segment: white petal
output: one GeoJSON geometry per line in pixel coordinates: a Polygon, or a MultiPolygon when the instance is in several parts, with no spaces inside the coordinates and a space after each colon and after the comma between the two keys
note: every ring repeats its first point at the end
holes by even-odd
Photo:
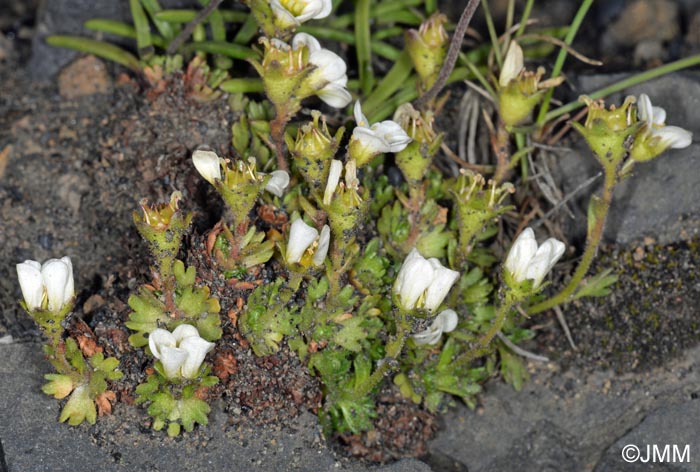
{"type": "Polygon", "coordinates": [[[290,180],[289,174],[283,170],[277,170],[270,173],[271,177],[268,181],[265,187],[265,190],[279,197],[283,196],[285,190],[289,184],[290,180]]]}
{"type": "Polygon", "coordinates": [[[41,271],[44,285],[46,288],[48,299],[48,307],[50,311],[59,311],[73,296],[66,291],[69,286],[69,280],[72,270],[66,263],[58,259],[50,259],[43,264],[41,271]]]}
{"type": "Polygon", "coordinates": [[[682,128],[674,126],[665,126],[665,127],[653,130],[652,129],[653,136],[658,136],[663,144],[667,147],[679,149],[687,147],[692,143],[692,133],[682,128]]]}
{"type": "Polygon", "coordinates": [[[295,50],[301,47],[307,47],[309,51],[309,57],[313,53],[321,50],[322,48],[319,42],[316,38],[309,34],[305,33],[297,33],[294,37],[292,41],[292,48],[295,50]]]}
{"type": "Polygon", "coordinates": [[[298,26],[299,22],[290,11],[289,11],[281,4],[280,0],[270,0],[270,4],[271,8],[279,26],[283,28],[287,28],[293,26],[298,26]]]}
{"type": "Polygon", "coordinates": [[[308,225],[300,218],[292,222],[286,253],[286,259],[288,263],[298,263],[309,246],[318,238],[319,234],[316,229],[308,225]]]}
{"type": "Polygon", "coordinates": [[[328,105],[335,108],[343,108],[351,102],[352,96],[348,90],[343,86],[334,83],[330,83],[317,92],[318,97],[328,105]]]}
{"type": "Polygon", "coordinates": [[[411,336],[417,345],[432,345],[437,344],[440,339],[442,335],[442,330],[434,323],[425,330],[421,332],[414,334],[411,336]]]}
{"type": "Polygon", "coordinates": [[[361,107],[360,101],[358,99],[354,106],[354,116],[357,126],[367,128],[369,127],[369,121],[363,113],[361,107]]]}
{"type": "Polygon", "coordinates": [[[315,266],[319,267],[323,265],[329,249],[330,239],[331,233],[330,228],[326,223],[323,227],[320,233],[319,239],[318,246],[313,256],[312,261],[315,266]]]}
{"type": "Polygon", "coordinates": [[[439,261],[435,257],[428,260],[433,269],[433,278],[431,284],[429,285],[425,294],[424,306],[427,310],[432,311],[436,310],[442,302],[459,276],[459,272],[447,268],[441,265],[439,261]]]}
{"type": "Polygon", "coordinates": [[[652,104],[647,94],[641,94],[638,99],[637,107],[639,119],[648,123],[653,123],[654,114],[652,104]]]}
{"type": "Polygon", "coordinates": [[[26,305],[29,310],[40,308],[43,300],[44,292],[43,278],[41,272],[41,266],[37,261],[28,260],[24,262],[16,265],[17,272],[21,290],[26,305]]]}
{"type": "Polygon", "coordinates": [[[391,151],[391,146],[382,138],[376,135],[374,131],[368,128],[360,127],[356,127],[353,131],[352,138],[357,139],[367,151],[373,154],[385,153],[391,151]]]}
{"type": "Polygon", "coordinates": [[[156,359],[161,359],[161,349],[164,347],[176,347],[177,341],[172,333],[164,329],[158,328],[149,334],[148,338],[150,351],[156,359]]]}
{"type": "Polygon", "coordinates": [[[517,78],[524,66],[524,58],[522,49],[517,42],[511,40],[499,77],[499,85],[503,87],[507,86],[513,79],[517,78]]]}
{"type": "Polygon", "coordinates": [[[527,227],[516,239],[510,250],[505,263],[505,267],[512,275],[516,282],[523,282],[526,278],[526,274],[528,265],[538,249],[533,230],[527,227]]]}
{"type": "Polygon", "coordinates": [[[162,346],[160,353],[160,360],[163,366],[167,378],[177,378],[181,376],[181,369],[187,360],[188,358],[188,352],[183,349],[169,346],[162,346]]]}
{"type": "Polygon", "coordinates": [[[327,184],[324,193],[323,203],[326,205],[330,205],[334,193],[339,183],[342,170],[343,166],[341,161],[335,159],[331,161],[328,178],[327,184]]]}
{"type": "Polygon", "coordinates": [[[199,372],[202,363],[208,352],[209,352],[213,349],[215,344],[196,336],[197,337],[189,337],[182,341],[180,348],[187,352],[188,356],[182,367],[182,373],[183,377],[191,379],[196,377],[199,372]]]}
{"type": "Polygon", "coordinates": [[[550,238],[543,243],[538,249],[534,257],[529,262],[525,278],[534,280],[534,287],[538,287],[544,278],[560,258],[565,251],[565,244],[554,238],[550,238]]]}
{"type": "Polygon", "coordinates": [[[653,124],[659,126],[664,126],[666,117],[666,113],[665,109],[660,107],[654,106],[653,108],[652,106],[653,112],[653,124]]]}
{"type": "Polygon", "coordinates": [[[438,323],[442,330],[442,332],[450,332],[454,330],[457,326],[458,322],[458,315],[454,310],[450,309],[446,309],[439,313],[436,318],[435,322],[438,323]]]}
{"type": "Polygon", "coordinates": [[[202,177],[214,186],[215,180],[221,180],[221,175],[220,160],[218,155],[211,151],[195,150],[192,156],[193,164],[202,177]]]}
{"type": "Polygon", "coordinates": [[[332,0],[320,0],[321,7],[320,8],[319,12],[312,18],[316,19],[320,19],[328,17],[332,11],[332,0]]]}
{"type": "Polygon", "coordinates": [[[199,333],[196,327],[192,325],[184,323],[178,326],[172,331],[172,335],[176,341],[176,345],[180,345],[185,338],[195,337],[199,337],[199,333]]]}
{"type": "Polygon", "coordinates": [[[74,282],[73,268],[71,259],[67,256],[60,258],[69,269],[69,275],[68,282],[66,286],[66,293],[69,294],[71,299],[75,295],[74,282]]]}
{"type": "Polygon", "coordinates": [[[321,49],[310,54],[309,58],[309,62],[318,68],[313,73],[319,76],[319,79],[328,82],[335,82],[344,79],[347,83],[347,78],[346,74],[347,68],[346,64],[342,58],[330,50],[325,49],[321,49]]]}
{"type": "Polygon", "coordinates": [[[386,120],[376,124],[372,125],[371,129],[375,132],[375,134],[386,142],[390,152],[399,152],[405,148],[412,140],[403,129],[402,127],[395,122],[390,120],[386,120]]]}

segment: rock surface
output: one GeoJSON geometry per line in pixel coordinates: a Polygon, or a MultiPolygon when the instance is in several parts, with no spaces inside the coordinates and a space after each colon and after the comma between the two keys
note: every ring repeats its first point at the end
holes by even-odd
{"type": "MultiPolygon", "coordinates": [[[[618,186],[605,232],[606,240],[627,244],[649,235],[662,244],[685,240],[700,235],[700,201],[697,190],[700,174],[698,170],[700,150],[700,122],[697,118],[697,111],[700,106],[700,73],[690,72],[666,76],[629,89],[622,93],[613,95],[606,100],[606,104],[621,104],[626,95],[648,94],[654,105],[664,107],[667,112],[666,124],[687,128],[694,133],[695,142],[686,149],[670,150],[650,162],[637,164],[633,176],[618,186]]],[[[589,178],[602,170],[582,142],[573,152],[560,154],[557,162],[562,178],[564,194],[571,192],[589,178]]],[[[577,82],[577,93],[589,93],[624,78],[624,75],[581,76],[577,82]]],[[[574,202],[578,207],[576,220],[567,220],[571,227],[570,233],[582,240],[585,235],[585,211],[590,193],[589,188],[574,202]]]]}
{"type": "Polygon", "coordinates": [[[589,372],[576,368],[561,373],[554,364],[529,366],[532,376],[521,392],[515,392],[510,386],[497,382],[487,385],[482,404],[474,412],[460,406],[444,417],[445,427],[431,445],[431,453],[447,456],[460,463],[471,472],[485,472],[511,470],[516,463],[520,472],[652,470],[647,464],[640,464],[638,469],[627,466],[621,459],[622,448],[629,443],[645,450],[647,444],[689,446],[692,463],[657,464],[663,468],[653,470],[696,471],[700,469],[696,457],[700,450],[697,421],[700,405],[697,393],[700,389],[700,373],[695,367],[700,354],[700,348],[690,350],[681,358],[641,375],[617,375],[608,371],[589,372]]]}

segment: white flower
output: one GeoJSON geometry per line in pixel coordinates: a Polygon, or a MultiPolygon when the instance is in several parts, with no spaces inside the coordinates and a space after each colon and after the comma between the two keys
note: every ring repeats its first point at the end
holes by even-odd
{"type": "Polygon", "coordinates": [[[214,343],[209,342],[200,337],[197,329],[193,325],[182,324],[171,332],[158,328],[149,334],[149,347],[153,355],[162,362],[166,377],[171,378],[183,377],[189,379],[196,378],[207,353],[213,349],[214,343]]]}
{"type": "Polygon", "coordinates": [[[454,310],[449,309],[441,311],[427,329],[411,336],[416,344],[421,345],[434,345],[439,341],[443,333],[451,332],[455,329],[458,323],[458,318],[457,314],[454,310]]]}
{"type": "Polygon", "coordinates": [[[544,278],[563,254],[565,251],[565,244],[554,238],[550,238],[538,247],[532,228],[526,228],[518,237],[513,244],[505,262],[505,268],[517,283],[521,283],[527,280],[533,280],[533,288],[538,288],[544,278]]]}
{"type": "MultiPolygon", "coordinates": [[[[386,153],[388,152],[395,153],[404,149],[412,140],[406,133],[400,125],[393,121],[388,120],[377,123],[370,126],[368,120],[362,111],[359,100],[355,103],[354,110],[354,115],[357,125],[353,131],[352,140],[359,142],[366,152],[372,154],[386,153]]],[[[358,159],[359,162],[367,162],[363,159],[358,159]]]]}
{"type": "Polygon", "coordinates": [[[426,259],[414,248],[405,259],[396,279],[393,290],[398,297],[401,305],[404,309],[409,310],[416,308],[424,308],[429,311],[433,311],[438,308],[459,276],[459,272],[443,267],[437,258],[426,259]]]}
{"type": "Polygon", "coordinates": [[[322,48],[317,39],[307,33],[297,33],[292,40],[292,48],[296,50],[301,47],[306,47],[309,52],[308,60],[315,68],[305,79],[307,86],[314,91],[319,98],[329,105],[336,108],[342,108],[349,104],[352,98],[351,94],[346,89],[348,78],[346,73],[347,67],[343,59],[330,50],[322,48]]]}
{"type": "Polygon", "coordinates": [[[641,94],[639,97],[638,110],[640,120],[646,122],[649,132],[654,138],[658,138],[663,149],[674,148],[678,149],[688,147],[692,142],[692,133],[682,128],[675,126],[665,126],[666,112],[662,107],[653,106],[647,94],[641,94]]]}
{"type": "Polygon", "coordinates": [[[48,298],[48,309],[53,312],[58,312],[68,303],[72,300],[75,294],[72,263],[68,256],[58,259],[49,259],[42,265],[36,261],[28,260],[16,266],[19,281],[25,303],[30,311],[41,308],[44,298],[48,298]]]}
{"type": "Polygon", "coordinates": [[[271,0],[270,4],[278,25],[282,28],[288,28],[293,26],[297,26],[306,21],[312,19],[321,19],[327,17],[331,13],[332,7],[332,0],[271,0]]]}
{"type": "Polygon", "coordinates": [[[268,181],[265,187],[265,190],[277,196],[278,197],[282,197],[286,188],[288,187],[290,180],[290,176],[286,171],[282,170],[277,170],[270,173],[271,177],[268,181]]]}
{"type": "Polygon", "coordinates": [[[499,85],[502,87],[506,87],[510,82],[518,77],[524,66],[524,58],[522,49],[517,42],[511,40],[499,77],[499,85]]]}
{"type": "Polygon", "coordinates": [[[324,205],[330,205],[333,195],[339,183],[343,166],[341,161],[335,159],[331,161],[328,178],[324,194],[323,201],[324,205]]]}
{"type": "Polygon", "coordinates": [[[316,242],[319,242],[314,251],[312,261],[315,266],[319,266],[323,264],[328,251],[330,239],[330,226],[324,225],[320,234],[316,229],[308,225],[300,218],[299,218],[292,223],[285,256],[288,263],[299,263],[307,250],[316,242]]]}
{"type": "Polygon", "coordinates": [[[217,154],[211,151],[195,150],[192,156],[192,159],[195,167],[202,177],[207,180],[210,184],[214,185],[215,180],[221,180],[220,158],[217,154]]]}

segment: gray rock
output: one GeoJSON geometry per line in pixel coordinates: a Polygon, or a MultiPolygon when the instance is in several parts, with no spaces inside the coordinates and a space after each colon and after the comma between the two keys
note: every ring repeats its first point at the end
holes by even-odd
{"type": "Polygon", "coordinates": [[[620,470],[639,471],[647,471],[653,466],[654,470],[671,471],[696,471],[700,470],[697,458],[700,451],[700,438],[698,434],[698,418],[700,418],[700,400],[691,400],[680,404],[658,409],[650,414],[635,428],[610,447],[596,468],[596,472],[611,472],[620,470]],[[628,456],[627,461],[623,459],[623,448],[628,456]]]}
{"type": "Polygon", "coordinates": [[[616,462],[623,444],[690,444],[691,451],[699,451],[697,421],[700,402],[689,400],[697,390],[700,374],[693,368],[700,353],[700,348],[695,348],[682,357],[643,375],[617,374],[610,372],[584,372],[576,368],[562,374],[553,364],[529,366],[532,378],[519,393],[500,381],[487,384],[480,406],[474,411],[460,405],[444,416],[445,426],[430,444],[431,454],[449,457],[455,462],[463,464],[470,472],[514,470],[515,464],[519,472],[602,470],[630,470],[616,462]]]}
{"type": "MultiPolygon", "coordinates": [[[[635,167],[633,176],[620,184],[617,189],[605,232],[606,240],[626,244],[650,236],[663,244],[700,236],[700,200],[697,188],[700,181],[699,161],[700,144],[693,143],[689,148],[669,151],[650,162],[640,163],[635,167]]],[[[696,140],[700,137],[700,121],[696,118],[700,100],[700,73],[679,73],[660,78],[613,95],[605,101],[609,104],[620,104],[626,95],[648,94],[655,106],[661,106],[667,110],[667,124],[683,127],[693,132],[696,140]]],[[[599,166],[583,142],[573,152],[561,154],[557,160],[564,193],[569,193],[590,177],[601,171],[599,166]]],[[[583,191],[580,198],[574,201],[577,218],[568,222],[571,226],[570,233],[581,239],[585,238],[586,226],[585,211],[591,189],[583,191]]],[[[589,93],[625,77],[624,75],[581,76],[577,85],[577,93],[589,93]]],[[[592,189],[599,190],[599,186],[592,189]]]]}
{"type": "Polygon", "coordinates": [[[295,423],[282,428],[261,426],[257,428],[235,424],[227,414],[214,404],[209,426],[191,435],[172,439],[148,430],[146,414],[133,407],[118,405],[113,416],[99,418],[96,426],[83,425],[72,427],[57,422],[61,404],[40,391],[44,375],[50,368],[43,358],[39,343],[0,345],[0,357],[4,360],[0,368],[0,412],[0,446],[4,454],[1,458],[0,469],[12,472],[62,472],[167,470],[188,471],[219,471],[240,470],[263,471],[330,471],[425,472],[431,469],[418,460],[404,460],[385,467],[370,467],[336,456],[321,437],[316,418],[309,413],[300,416],[295,423]]]}

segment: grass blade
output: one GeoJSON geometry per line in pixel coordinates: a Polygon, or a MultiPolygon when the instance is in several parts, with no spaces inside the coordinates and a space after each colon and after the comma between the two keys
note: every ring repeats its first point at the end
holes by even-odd
{"type": "Polygon", "coordinates": [[[183,49],[186,53],[194,51],[207,53],[218,54],[237,59],[246,59],[258,57],[258,54],[250,48],[237,44],[227,42],[205,41],[204,41],[187,44],[183,49]]]}
{"type": "Polygon", "coordinates": [[[355,43],[361,88],[363,94],[368,95],[372,89],[374,80],[371,59],[371,42],[370,19],[370,0],[357,0],[355,14],[355,43]]]}
{"type": "MultiPolygon", "coordinates": [[[[96,31],[136,40],[136,30],[132,25],[118,21],[106,19],[93,19],[86,21],[84,25],[88,30],[96,31]]],[[[158,35],[152,35],[151,38],[154,45],[158,47],[165,48],[167,45],[165,39],[158,35]]]]}
{"type": "Polygon", "coordinates": [[[46,43],[52,46],[71,49],[90,54],[115,62],[135,71],[141,71],[141,63],[134,55],[123,49],[113,44],[102,41],[77,36],[57,35],[46,37],[46,43]]]}
{"type": "Polygon", "coordinates": [[[142,59],[149,59],[154,53],[153,46],[151,38],[149,21],[139,0],[130,0],[130,7],[136,33],[137,48],[139,55],[142,59]]]}
{"type": "Polygon", "coordinates": [[[171,24],[165,21],[157,19],[155,16],[156,13],[162,11],[162,8],[158,2],[158,0],[141,0],[141,4],[151,18],[158,31],[167,41],[171,41],[179,32],[179,28],[175,27],[171,24]]]}

